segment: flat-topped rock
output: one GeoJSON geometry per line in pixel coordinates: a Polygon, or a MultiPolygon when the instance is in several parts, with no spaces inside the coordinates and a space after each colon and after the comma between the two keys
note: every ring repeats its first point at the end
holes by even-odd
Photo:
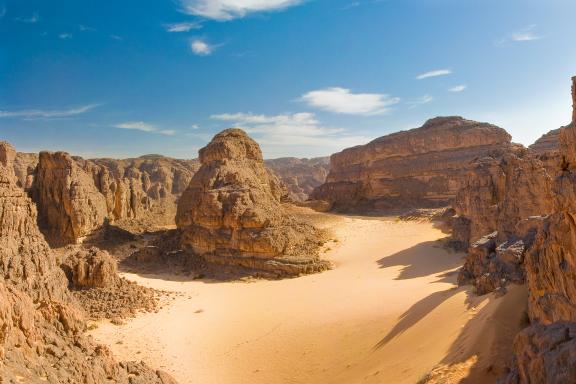
{"type": "Polygon", "coordinates": [[[511,136],[503,129],[490,124],[476,122],[457,117],[440,117],[427,121],[422,127],[381,137],[365,145],[349,148],[331,156],[330,172],[325,183],[313,191],[312,198],[332,202],[336,210],[363,210],[408,207],[430,207],[446,205],[454,198],[459,188],[468,163],[474,159],[482,157],[496,150],[510,146],[511,136]]]}

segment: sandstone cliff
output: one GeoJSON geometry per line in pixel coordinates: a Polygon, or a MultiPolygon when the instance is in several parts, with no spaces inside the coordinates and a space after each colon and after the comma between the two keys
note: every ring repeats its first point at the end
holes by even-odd
{"type": "Polygon", "coordinates": [[[39,225],[52,247],[74,243],[101,227],[104,223],[107,216],[106,203],[103,195],[98,191],[92,179],[77,163],[71,156],[63,152],[41,152],[32,189],[32,196],[37,205],[39,213],[39,225]]]}
{"type": "Polygon", "coordinates": [[[550,131],[537,140],[534,144],[530,145],[529,149],[538,159],[542,161],[550,176],[554,177],[559,170],[560,148],[560,132],[562,128],[550,131]]]}
{"type": "Polygon", "coordinates": [[[265,166],[275,172],[276,174],[286,186],[288,190],[290,199],[297,202],[301,202],[306,201],[315,188],[323,184],[326,180],[329,169],[329,157],[321,157],[319,158],[306,159],[292,158],[283,158],[268,160],[265,161],[265,166]]]}
{"type": "Polygon", "coordinates": [[[83,335],[85,324],[81,314],[76,308],[67,287],[66,277],[57,264],[56,259],[37,227],[36,209],[21,187],[17,186],[17,179],[14,170],[15,151],[9,144],[2,142],[0,147],[0,371],[2,380],[11,383],[23,382],[32,383],[86,383],[93,384],[111,381],[122,383],[146,383],[167,384],[175,382],[164,372],[151,370],[141,363],[117,363],[106,348],[95,344],[83,335]]]}
{"type": "Polygon", "coordinates": [[[466,120],[460,117],[439,117],[428,121],[420,128],[396,133],[376,139],[368,144],[347,149],[331,156],[330,172],[325,183],[313,191],[312,198],[331,202],[336,210],[345,210],[380,209],[406,207],[428,207],[448,205],[455,197],[466,171],[466,165],[476,158],[480,158],[496,150],[509,147],[511,138],[506,131],[493,125],[466,120]]]}
{"type": "Polygon", "coordinates": [[[85,160],[77,158],[78,163],[91,175],[98,190],[104,195],[109,219],[116,222],[124,219],[131,224],[141,223],[143,227],[159,225],[172,225],[176,211],[176,201],[187,187],[193,175],[199,169],[199,162],[195,160],[181,160],[155,155],[149,155],[137,158],[121,160],[107,159],[97,159],[85,160]]]}
{"type": "Polygon", "coordinates": [[[201,167],[194,176],[179,202],[176,219],[176,223],[180,231],[183,245],[210,262],[240,266],[274,273],[280,276],[311,272],[326,269],[328,264],[318,260],[320,234],[315,228],[298,220],[286,212],[280,201],[284,192],[279,180],[265,169],[261,151],[257,143],[239,129],[229,129],[217,134],[208,145],[200,150],[201,167]]]}
{"type": "Polygon", "coordinates": [[[505,379],[505,383],[571,383],[576,382],[576,321],[576,278],[574,272],[576,268],[576,225],[573,218],[576,212],[576,105],[576,76],[573,80],[572,95],[574,110],[572,124],[562,129],[560,133],[560,171],[554,182],[553,190],[554,212],[542,224],[533,245],[525,254],[526,275],[529,291],[529,301],[528,312],[532,325],[520,333],[515,340],[515,357],[513,370],[505,379]]]}

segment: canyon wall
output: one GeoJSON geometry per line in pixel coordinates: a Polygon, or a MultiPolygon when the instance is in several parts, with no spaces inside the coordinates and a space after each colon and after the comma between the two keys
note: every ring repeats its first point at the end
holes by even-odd
{"type": "Polygon", "coordinates": [[[574,219],[576,212],[576,76],[573,80],[572,97],[574,108],[572,124],[560,130],[560,157],[558,167],[559,171],[553,182],[552,195],[554,212],[541,223],[533,244],[525,254],[526,279],[529,291],[528,314],[532,324],[516,337],[514,348],[515,353],[513,369],[503,382],[510,383],[576,383],[576,225],[574,219]]]}
{"type": "Polygon", "coordinates": [[[111,381],[119,383],[164,384],[173,384],[174,380],[164,372],[151,370],[142,363],[117,363],[107,348],[94,344],[92,340],[84,335],[86,327],[82,314],[76,306],[67,287],[68,282],[55,257],[38,228],[35,206],[20,186],[14,170],[15,150],[8,144],[0,141],[0,367],[1,379],[11,383],[24,382],[35,384],[46,383],[62,384],[67,383],[82,383],[93,384],[111,381]]]}
{"type": "Polygon", "coordinates": [[[217,134],[208,145],[200,150],[201,167],[192,179],[188,188],[182,196],[178,204],[176,223],[181,234],[181,245],[210,262],[228,265],[234,265],[267,272],[280,276],[314,272],[328,268],[328,264],[318,259],[321,235],[314,227],[298,220],[287,212],[281,203],[285,191],[277,178],[265,169],[261,151],[257,143],[239,129],[229,129],[217,134]]]}
{"type": "Polygon", "coordinates": [[[301,202],[306,201],[315,188],[323,184],[326,180],[329,170],[329,164],[330,162],[328,157],[323,157],[308,159],[291,158],[284,158],[265,160],[265,166],[275,172],[288,189],[290,199],[294,201],[301,202]]]}
{"type": "Polygon", "coordinates": [[[335,210],[345,211],[383,209],[409,207],[431,207],[448,205],[454,198],[467,171],[466,165],[475,159],[483,157],[495,151],[504,150],[511,146],[511,136],[504,130],[493,125],[466,120],[460,117],[439,117],[428,121],[420,128],[396,133],[376,139],[368,144],[347,149],[331,156],[330,172],[325,183],[313,191],[312,198],[329,201],[335,210]]]}

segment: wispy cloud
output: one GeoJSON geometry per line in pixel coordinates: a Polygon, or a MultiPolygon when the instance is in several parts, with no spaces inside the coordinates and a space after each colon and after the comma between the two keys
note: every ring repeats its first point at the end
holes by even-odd
{"type": "Polygon", "coordinates": [[[149,133],[162,134],[160,135],[172,136],[177,132],[174,130],[167,130],[161,129],[154,125],[140,121],[132,121],[130,122],[126,122],[113,125],[114,128],[130,130],[136,130],[149,133]]]}
{"type": "Polygon", "coordinates": [[[190,47],[193,53],[200,56],[206,56],[211,55],[216,47],[215,46],[208,43],[202,39],[196,38],[196,39],[191,40],[190,47]]]}
{"type": "Polygon", "coordinates": [[[411,109],[423,105],[431,103],[434,99],[433,97],[427,94],[423,96],[407,102],[411,109]]]}
{"type": "Polygon", "coordinates": [[[6,6],[1,6],[0,9],[0,19],[3,19],[7,12],[7,10],[6,6]]]}
{"type": "Polygon", "coordinates": [[[88,26],[82,25],[78,25],[78,29],[83,32],[92,32],[96,31],[96,29],[88,26]]]}
{"type": "Polygon", "coordinates": [[[72,37],[72,34],[68,33],[63,33],[58,35],[59,38],[64,40],[69,39],[73,38],[72,37]]]}
{"type": "Polygon", "coordinates": [[[40,18],[39,19],[39,14],[38,12],[34,12],[31,17],[27,18],[16,18],[15,21],[25,23],[33,24],[38,22],[40,18]]]}
{"type": "Polygon", "coordinates": [[[197,22],[184,22],[180,23],[176,23],[164,24],[164,29],[168,32],[174,33],[187,32],[191,30],[201,29],[202,28],[202,24],[197,22]]]}
{"type": "Polygon", "coordinates": [[[517,43],[522,43],[534,41],[539,40],[544,37],[536,33],[536,29],[537,25],[533,24],[517,31],[497,41],[496,40],[496,45],[501,45],[499,46],[505,45],[510,42],[514,43],[519,42],[517,43]]]}
{"type": "Polygon", "coordinates": [[[230,123],[234,126],[244,129],[256,138],[258,142],[264,146],[267,156],[282,156],[287,154],[309,156],[316,154],[327,154],[351,146],[367,142],[369,138],[363,136],[351,134],[344,129],[323,126],[313,113],[301,113],[269,115],[246,113],[225,113],[211,116],[212,119],[230,123]],[[308,147],[303,152],[302,147],[308,147]]]}
{"type": "Polygon", "coordinates": [[[434,77],[445,76],[452,74],[452,70],[448,69],[441,69],[437,70],[434,70],[426,72],[421,74],[416,77],[417,80],[421,80],[434,77]]]}
{"type": "Polygon", "coordinates": [[[459,93],[465,91],[467,89],[467,85],[461,84],[463,85],[458,85],[450,88],[448,89],[450,92],[459,93]]]}
{"type": "Polygon", "coordinates": [[[226,21],[244,17],[252,13],[277,11],[285,9],[289,7],[298,5],[306,0],[180,0],[182,6],[182,10],[186,13],[210,19],[221,21],[226,21]]]}
{"type": "Polygon", "coordinates": [[[390,96],[385,94],[361,93],[353,93],[348,89],[337,87],[333,87],[309,92],[301,96],[300,100],[313,107],[328,111],[342,114],[375,115],[383,114],[389,112],[391,106],[397,104],[400,100],[399,98],[390,96]]]}
{"type": "Polygon", "coordinates": [[[99,106],[101,104],[92,104],[83,106],[66,110],[42,110],[36,109],[28,110],[10,111],[6,111],[0,110],[0,118],[20,118],[28,120],[40,119],[53,118],[65,118],[83,114],[88,112],[99,106]]]}
{"type": "Polygon", "coordinates": [[[124,39],[121,36],[113,34],[110,34],[109,37],[114,40],[118,41],[122,41],[124,39]]]}

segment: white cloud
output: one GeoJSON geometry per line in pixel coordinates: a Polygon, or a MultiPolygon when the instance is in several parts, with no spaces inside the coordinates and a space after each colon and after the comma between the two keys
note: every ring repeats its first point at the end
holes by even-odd
{"type": "Polygon", "coordinates": [[[266,158],[291,155],[292,156],[317,156],[329,154],[347,147],[368,142],[370,138],[358,135],[353,135],[343,129],[323,126],[313,113],[302,113],[271,115],[260,115],[249,113],[226,113],[210,116],[215,120],[229,122],[234,126],[244,129],[264,146],[266,158]]]}
{"type": "Polygon", "coordinates": [[[448,91],[457,93],[465,91],[467,89],[467,85],[461,84],[463,85],[458,85],[448,89],[450,90],[448,91]]]}
{"type": "Polygon", "coordinates": [[[190,127],[190,129],[196,130],[200,128],[201,127],[197,124],[192,124],[190,127]]]}
{"type": "Polygon", "coordinates": [[[134,121],[130,122],[126,122],[113,125],[115,128],[131,130],[136,130],[149,133],[153,133],[170,136],[174,135],[177,132],[174,130],[164,130],[160,129],[154,125],[140,121],[134,121]]]}
{"type": "Polygon", "coordinates": [[[305,102],[310,106],[337,113],[345,114],[374,115],[383,114],[389,112],[391,106],[397,104],[401,99],[384,94],[378,94],[362,93],[354,94],[348,89],[336,87],[308,92],[299,99],[305,102]]]}
{"type": "Polygon", "coordinates": [[[542,37],[536,34],[535,31],[536,25],[532,25],[523,29],[512,34],[510,38],[512,41],[519,42],[525,42],[537,40],[541,39],[542,37]]]}
{"type": "Polygon", "coordinates": [[[499,40],[494,43],[498,46],[505,46],[508,42],[517,43],[522,43],[534,41],[539,40],[543,38],[543,36],[537,34],[535,30],[537,26],[535,25],[530,25],[507,36],[499,40]]]}
{"type": "Polygon", "coordinates": [[[184,22],[180,23],[176,23],[166,24],[164,26],[167,32],[176,33],[183,32],[187,32],[194,29],[201,29],[202,27],[203,26],[199,23],[195,22],[184,22]]]}
{"type": "Polygon", "coordinates": [[[38,12],[34,12],[32,16],[29,18],[16,18],[15,20],[19,22],[33,24],[38,22],[39,20],[39,16],[38,12]]]}
{"type": "Polygon", "coordinates": [[[423,73],[417,76],[416,79],[419,80],[435,77],[444,76],[452,74],[452,71],[449,69],[441,69],[439,70],[435,70],[423,73]]]}
{"type": "Polygon", "coordinates": [[[63,118],[70,117],[82,114],[88,112],[93,109],[99,106],[101,104],[92,104],[83,106],[66,110],[41,110],[35,109],[31,110],[9,111],[4,111],[0,110],[0,118],[21,118],[29,120],[37,119],[54,118],[63,118]]]}
{"type": "Polygon", "coordinates": [[[68,33],[63,33],[58,35],[58,37],[61,39],[68,39],[72,38],[72,35],[68,33]]]}
{"type": "Polygon", "coordinates": [[[193,52],[197,55],[203,56],[207,56],[212,54],[215,48],[215,47],[211,45],[203,40],[199,39],[194,39],[190,44],[190,46],[193,52]]]}
{"type": "Polygon", "coordinates": [[[278,11],[299,4],[306,0],[180,0],[184,12],[190,14],[210,19],[221,21],[226,21],[244,17],[252,13],[278,11]]]}

